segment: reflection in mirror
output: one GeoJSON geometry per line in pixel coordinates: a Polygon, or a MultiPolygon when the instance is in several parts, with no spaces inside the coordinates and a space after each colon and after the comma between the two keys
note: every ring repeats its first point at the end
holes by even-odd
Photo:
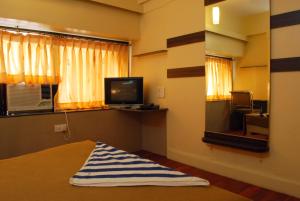
{"type": "Polygon", "coordinates": [[[231,140],[230,136],[233,136],[232,140],[238,143],[249,140],[260,141],[264,141],[267,146],[269,137],[269,121],[270,61],[270,28],[269,21],[270,17],[269,0],[226,0],[206,7],[206,94],[206,134],[204,138],[209,138],[208,133],[217,133],[222,136],[217,136],[219,144],[235,146],[233,142],[222,142],[222,139],[231,140]]]}

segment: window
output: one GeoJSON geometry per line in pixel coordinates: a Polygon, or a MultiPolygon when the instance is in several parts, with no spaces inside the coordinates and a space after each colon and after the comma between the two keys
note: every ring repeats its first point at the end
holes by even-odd
{"type": "Polygon", "coordinates": [[[220,57],[207,56],[205,65],[206,71],[206,86],[207,100],[223,100],[230,99],[230,91],[232,91],[232,62],[230,59],[218,58],[220,57]]]}
{"type": "Polygon", "coordinates": [[[76,38],[64,37],[64,38],[51,35],[42,35],[36,34],[4,31],[0,31],[0,81],[1,85],[0,96],[2,102],[6,104],[6,107],[1,107],[1,113],[14,110],[20,111],[25,110],[53,109],[54,105],[56,110],[93,108],[103,106],[104,102],[104,77],[119,77],[128,76],[128,45],[110,42],[86,40],[76,38]],[[53,93],[52,86],[58,86],[57,93],[53,93]]]}
{"type": "Polygon", "coordinates": [[[67,109],[88,108],[99,107],[103,106],[104,95],[103,90],[105,77],[123,77],[128,75],[128,47],[123,45],[100,43],[91,43],[74,40],[64,40],[59,44],[60,68],[60,82],[59,84],[56,102],[56,107],[60,109],[67,109]]]}

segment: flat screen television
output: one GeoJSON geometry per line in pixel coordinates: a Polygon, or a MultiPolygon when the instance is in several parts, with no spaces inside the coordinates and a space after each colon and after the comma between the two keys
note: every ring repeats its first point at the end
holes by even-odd
{"type": "Polygon", "coordinates": [[[126,78],[105,78],[105,104],[108,105],[138,105],[143,104],[143,77],[128,77],[126,78]]]}

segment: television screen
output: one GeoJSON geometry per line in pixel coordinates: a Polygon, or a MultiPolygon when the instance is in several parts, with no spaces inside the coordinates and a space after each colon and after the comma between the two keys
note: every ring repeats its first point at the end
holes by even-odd
{"type": "Polygon", "coordinates": [[[127,78],[105,78],[105,104],[111,105],[112,104],[143,104],[143,78],[141,77],[131,77],[127,78]]]}

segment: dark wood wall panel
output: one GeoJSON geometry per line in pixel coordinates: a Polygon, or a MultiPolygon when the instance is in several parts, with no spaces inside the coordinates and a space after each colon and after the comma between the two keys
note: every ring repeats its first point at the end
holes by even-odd
{"type": "MultiPolygon", "coordinates": [[[[271,29],[274,29],[278,28],[291,26],[300,24],[300,10],[296,10],[296,11],[289,12],[271,16],[270,21],[270,25],[271,29]]],[[[292,57],[290,58],[285,58],[271,59],[271,71],[272,73],[281,72],[289,72],[300,71],[300,57],[292,57]]]]}
{"type": "Polygon", "coordinates": [[[7,112],[7,103],[6,88],[6,84],[0,84],[0,116],[5,116],[7,112]]]}
{"type": "Polygon", "coordinates": [[[294,11],[286,13],[275,15],[271,16],[271,18],[270,25],[272,29],[277,28],[289,26],[296,25],[300,24],[300,10],[296,10],[298,11],[294,11]]]}
{"type": "Polygon", "coordinates": [[[217,3],[224,1],[226,0],[205,0],[205,6],[206,6],[217,3]]]}
{"type": "Polygon", "coordinates": [[[223,133],[215,132],[205,131],[204,136],[201,141],[212,144],[223,145],[231,147],[238,148],[255,152],[268,152],[269,150],[269,144],[267,140],[258,139],[242,137],[234,135],[228,135],[223,133]]]}
{"type": "Polygon", "coordinates": [[[205,76],[205,67],[203,66],[196,66],[192,67],[186,67],[180,68],[168,69],[167,72],[167,78],[175,78],[192,77],[200,77],[205,76]]]}
{"type": "Polygon", "coordinates": [[[271,61],[271,72],[285,72],[300,71],[300,57],[295,57],[291,58],[287,58],[273,59],[271,61]]]}
{"type": "Polygon", "coordinates": [[[170,48],[178,46],[180,46],[194,43],[201,42],[205,41],[205,31],[200,31],[202,32],[198,32],[184,35],[172,38],[167,39],[167,47],[170,48]]]}

